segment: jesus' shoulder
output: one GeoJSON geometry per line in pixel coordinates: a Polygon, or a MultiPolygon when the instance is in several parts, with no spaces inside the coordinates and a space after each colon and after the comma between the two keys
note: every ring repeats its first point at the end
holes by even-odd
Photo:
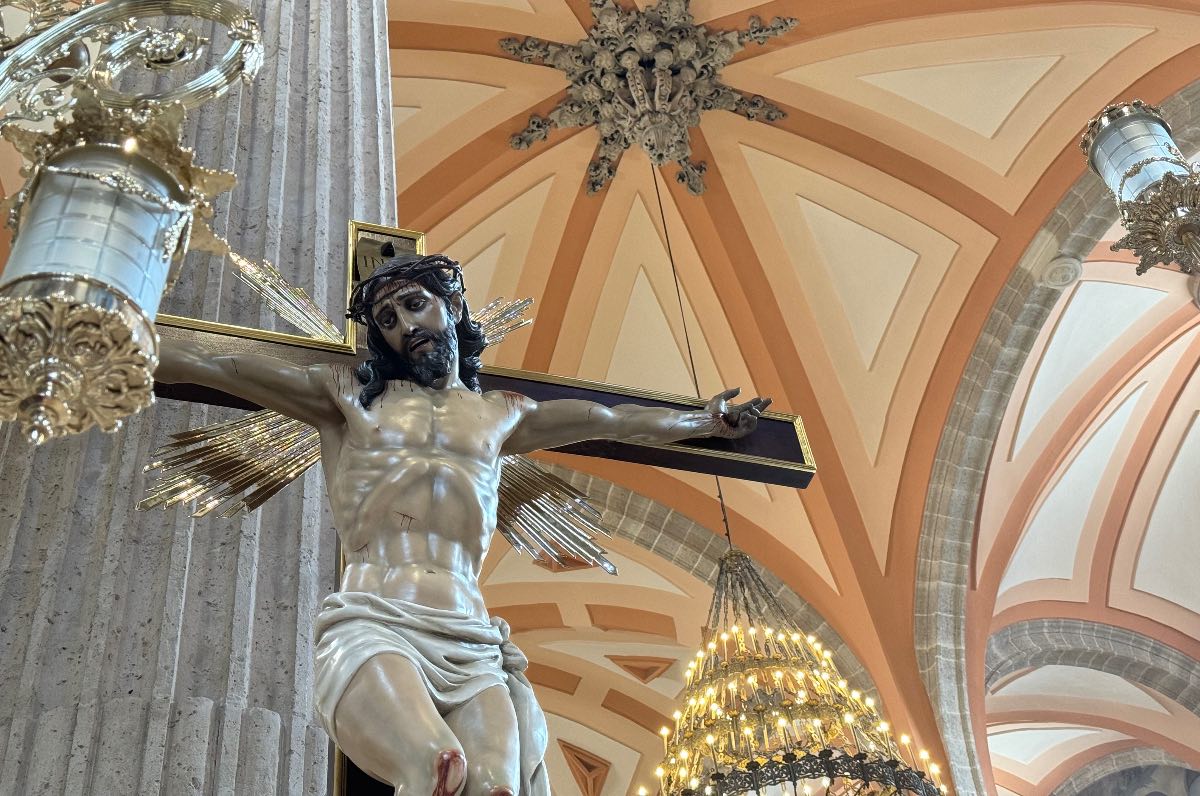
{"type": "Polygon", "coordinates": [[[363,451],[368,455],[442,458],[470,467],[470,461],[494,468],[504,440],[510,435],[531,402],[523,396],[512,393],[495,392],[480,394],[462,387],[444,388],[428,387],[404,380],[390,380],[380,392],[364,402],[362,385],[352,371],[333,365],[327,383],[330,395],[344,420],[341,424],[322,428],[322,439],[345,455],[363,451]]]}

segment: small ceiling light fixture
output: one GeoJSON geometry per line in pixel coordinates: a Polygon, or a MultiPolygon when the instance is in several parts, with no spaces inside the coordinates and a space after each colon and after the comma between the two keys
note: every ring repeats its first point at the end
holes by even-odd
{"type": "Polygon", "coordinates": [[[1108,106],[1089,122],[1080,144],[1091,169],[1100,176],[1112,194],[1127,234],[1112,246],[1112,250],[1129,249],[1140,259],[1137,272],[1140,276],[1157,263],[1176,263],[1185,274],[1200,270],[1200,172],[1185,159],[1172,137],[1170,128],[1158,108],[1137,99],[1108,106]]]}

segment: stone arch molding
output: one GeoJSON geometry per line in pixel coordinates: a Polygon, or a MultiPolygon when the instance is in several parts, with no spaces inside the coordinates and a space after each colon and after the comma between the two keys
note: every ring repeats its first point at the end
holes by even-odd
{"type": "MultiPolygon", "coordinates": [[[[986,793],[971,713],[966,662],[966,600],[975,523],[985,475],[999,427],[1017,379],[1051,308],[1066,285],[1061,277],[1063,257],[1083,260],[1117,219],[1116,208],[1101,181],[1087,171],[1075,183],[1032,239],[993,307],[972,352],[960,382],[935,455],[918,544],[918,566],[914,607],[916,652],[921,674],[938,719],[950,770],[959,796],[980,796],[986,793]]],[[[1172,123],[1175,137],[1185,154],[1200,151],[1200,82],[1195,82],[1162,103],[1164,114],[1172,123]]]]}
{"type": "MultiPolygon", "coordinates": [[[[711,585],[715,585],[719,558],[728,549],[725,540],[710,530],[662,504],[600,478],[542,461],[541,465],[587,495],[593,504],[603,511],[615,536],[628,540],[662,557],[681,569],[711,585]]],[[[823,617],[768,569],[762,566],[760,573],[769,589],[796,618],[799,625],[807,632],[815,634],[832,653],[834,662],[843,676],[861,690],[879,700],[877,689],[868,672],[835,630],[823,617]]]]}
{"type": "Polygon", "coordinates": [[[1016,672],[1047,665],[1062,665],[1088,668],[1120,676],[1128,681],[1154,690],[1200,716],[1200,666],[1189,656],[1155,639],[1121,627],[1073,619],[1034,619],[1006,626],[989,638],[986,653],[985,684],[989,691],[1016,672]]]}
{"type": "Polygon", "coordinates": [[[1055,789],[1050,796],[1079,796],[1087,791],[1090,787],[1115,774],[1135,768],[1156,767],[1190,770],[1186,763],[1160,749],[1149,747],[1135,747],[1114,752],[1099,758],[1083,766],[1055,789]]]}

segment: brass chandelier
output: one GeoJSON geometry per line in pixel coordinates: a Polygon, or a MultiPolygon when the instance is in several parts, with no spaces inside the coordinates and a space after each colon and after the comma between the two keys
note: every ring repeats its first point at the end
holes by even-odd
{"type": "MultiPolygon", "coordinates": [[[[909,736],[895,738],[872,698],[851,687],[837,670],[832,654],[815,636],[806,634],[765,584],[748,555],[734,546],[720,477],[715,477],[716,493],[729,550],[720,557],[716,583],[701,646],[687,668],[681,707],[673,713],[675,728],[661,727],[665,756],[656,771],[659,796],[734,796],[741,794],[808,796],[938,796],[949,793],[927,751],[913,752],[909,736]]],[[[701,396],[679,277],[672,251],[667,220],[655,174],[654,183],[680,311],[680,317],[695,394],[701,396]]]]}
{"type": "Polygon", "coordinates": [[[923,749],[914,754],[908,736],[896,737],[871,698],[850,687],[832,662],[832,652],[813,636],[804,634],[769,590],[746,553],[732,547],[720,559],[718,576],[702,647],[688,666],[681,708],[674,713],[675,730],[663,726],[664,761],[656,771],[662,796],[725,796],[733,794],[773,792],[827,796],[938,796],[949,791],[941,782],[939,768],[923,749]]]}

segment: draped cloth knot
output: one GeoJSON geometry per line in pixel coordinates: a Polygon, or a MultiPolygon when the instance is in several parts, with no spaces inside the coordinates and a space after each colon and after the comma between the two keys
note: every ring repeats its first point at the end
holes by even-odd
{"type": "Polygon", "coordinates": [[[511,642],[509,624],[496,616],[488,622],[460,612],[433,608],[363,592],[338,592],[326,598],[317,617],[315,683],[317,711],[328,734],[337,742],[333,717],[338,703],[357,670],[376,654],[398,654],[409,660],[419,672],[431,700],[442,716],[468,702],[488,688],[501,685],[507,689],[517,718],[520,756],[520,796],[550,796],[544,757],[548,741],[546,720],[525,673],[529,659],[511,642]]]}

